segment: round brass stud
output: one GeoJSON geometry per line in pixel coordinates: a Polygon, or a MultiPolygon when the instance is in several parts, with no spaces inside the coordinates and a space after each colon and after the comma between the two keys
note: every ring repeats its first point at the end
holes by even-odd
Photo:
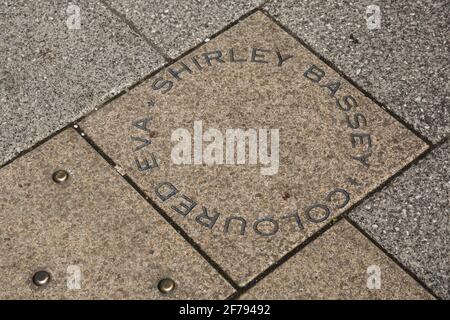
{"type": "Polygon", "coordinates": [[[69,173],[67,171],[63,170],[57,170],[57,171],[53,173],[53,180],[57,183],[61,183],[65,181],[69,178],[69,173]]]}
{"type": "Polygon", "coordinates": [[[175,289],[176,285],[175,281],[169,278],[165,278],[161,280],[160,280],[158,284],[158,288],[160,292],[166,294],[171,292],[175,289]]]}
{"type": "Polygon", "coordinates": [[[49,283],[51,278],[50,273],[46,271],[42,270],[41,271],[37,271],[33,276],[32,280],[35,285],[38,286],[43,286],[49,283]]]}

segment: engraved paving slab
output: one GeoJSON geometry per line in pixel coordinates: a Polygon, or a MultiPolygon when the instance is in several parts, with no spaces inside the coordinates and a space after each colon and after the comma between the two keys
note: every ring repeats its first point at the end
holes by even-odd
{"type": "Polygon", "coordinates": [[[422,287],[391,260],[354,227],[344,220],[342,220],[311,243],[251,289],[243,295],[240,299],[396,299],[434,299],[422,287]],[[375,276],[380,277],[376,281],[375,276]]]}
{"type": "Polygon", "coordinates": [[[239,285],[243,285],[317,231],[424,151],[427,145],[344,79],[261,12],[256,12],[220,35],[159,72],[139,86],[83,120],[80,126],[98,146],[137,183],[140,188],[196,241],[239,285]],[[240,128],[245,137],[241,140],[230,134],[240,128]],[[253,147],[258,148],[256,157],[252,157],[253,147]]]}
{"type": "MultiPolygon", "coordinates": [[[[0,280],[0,299],[127,299],[212,299],[227,298],[234,290],[158,213],[73,130],[69,129],[61,133],[43,145],[3,168],[0,173],[0,269],[2,276],[0,280]],[[39,271],[50,272],[51,280],[46,286],[38,287],[32,283],[33,274],[39,271]],[[60,183],[53,182],[52,175],[56,170],[64,170],[69,173],[69,178],[60,183]],[[177,287],[171,291],[170,283],[164,286],[166,295],[158,290],[159,281],[166,278],[174,280],[177,287]]],[[[47,277],[41,277],[37,283],[41,284],[47,277]]]]}

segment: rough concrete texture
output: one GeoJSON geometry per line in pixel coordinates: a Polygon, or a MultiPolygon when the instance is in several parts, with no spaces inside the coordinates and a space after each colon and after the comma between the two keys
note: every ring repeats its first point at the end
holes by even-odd
{"type": "MultiPolygon", "coordinates": [[[[427,145],[325,64],[262,13],[257,12],[222,34],[82,121],[81,127],[158,205],[162,206],[240,286],[245,284],[328,222],[363,197],[426,149],[427,145]],[[184,128],[192,135],[194,121],[203,120],[203,132],[213,127],[224,134],[226,129],[279,129],[280,142],[279,171],[266,176],[261,169],[267,166],[262,164],[242,165],[177,165],[171,159],[172,149],[178,141],[171,139],[174,130],[184,128]],[[313,73],[325,73],[322,77],[306,72],[313,64],[317,67],[313,73]],[[363,161],[354,159],[365,154],[368,158],[363,161]],[[322,79],[317,83],[310,80],[318,77],[322,79]]],[[[204,151],[209,143],[204,141],[204,151]]]]}
{"type": "Polygon", "coordinates": [[[219,0],[199,1],[186,1],[168,0],[170,1],[144,0],[123,1],[117,0],[105,0],[106,3],[126,17],[130,21],[148,38],[152,41],[171,57],[174,58],[200,43],[249,11],[264,3],[264,0],[234,1],[223,1],[219,0]]]}
{"type": "Polygon", "coordinates": [[[0,165],[60,128],[83,115],[115,93],[120,91],[149,73],[165,61],[124,23],[97,1],[71,1],[80,7],[81,29],[68,29],[66,22],[72,22],[73,11],[66,12],[69,3],[62,1],[19,1],[0,2],[0,28],[1,32],[0,51],[1,64],[0,73],[0,165]]]}
{"type": "Polygon", "coordinates": [[[36,149],[0,170],[0,261],[0,299],[198,299],[214,299],[225,298],[234,291],[219,274],[111,167],[72,129],[67,129],[36,149]],[[48,270],[53,278],[46,287],[36,287],[30,279],[37,270],[48,270]],[[157,288],[158,282],[167,276],[176,282],[176,289],[168,294],[161,294],[157,288]],[[53,172],[61,169],[67,170],[70,174],[69,179],[59,185],[52,180],[53,172]],[[77,281],[77,266],[81,272],[80,289],[68,290],[68,283],[73,289],[77,281]]]}
{"type": "Polygon", "coordinates": [[[266,9],[279,21],[361,86],[389,109],[399,115],[423,134],[435,142],[448,135],[450,131],[449,77],[448,40],[449,29],[448,16],[448,1],[443,0],[435,1],[408,0],[394,1],[382,0],[378,1],[366,0],[353,2],[336,0],[331,1],[307,0],[300,1],[288,0],[278,1],[274,0],[269,2],[266,9]],[[371,15],[366,12],[368,5],[378,5],[381,10],[381,29],[368,30],[366,18],[371,15]]]}
{"type": "Polygon", "coordinates": [[[290,300],[297,299],[434,299],[431,295],[357,230],[344,220],[342,220],[258,283],[241,297],[241,299],[286,299],[290,300]],[[379,282],[374,279],[379,271],[379,282]]]}
{"type": "Polygon", "coordinates": [[[449,240],[450,230],[450,150],[449,143],[447,142],[437,148],[423,160],[413,166],[401,176],[396,179],[387,187],[360,205],[350,216],[355,221],[368,232],[371,236],[409,268],[441,297],[450,300],[449,286],[450,276],[450,244],[449,240]]]}

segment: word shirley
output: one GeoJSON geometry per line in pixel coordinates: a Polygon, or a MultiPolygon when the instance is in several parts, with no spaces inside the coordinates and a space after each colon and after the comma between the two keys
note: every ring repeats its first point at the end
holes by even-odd
{"type": "Polygon", "coordinates": [[[267,64],[272,63],[281,68],[283,64],[294,56],[285,54],[277,50],[272,51],[266,49],[252,48],[245,51],[244,50],[238,51],[233,48],[225,50],[217,50],[203,53],[200,55],[193,56],[183,62],[179,62],[174,66],[167,68],[167,77],[158,77],[153,81],[152,86],[153,90],[165,93],[169,92],[173,87],[176,81],[179,81],[186,76],[193,73],[195,71],[200,71],[206,67],[214,64],[233,63],[248,63],[267,64]]]}

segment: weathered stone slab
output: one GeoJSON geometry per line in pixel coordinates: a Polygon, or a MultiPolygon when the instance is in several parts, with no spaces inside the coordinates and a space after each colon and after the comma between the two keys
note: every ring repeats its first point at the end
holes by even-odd
{"type": "Polygon", "coordinates": [[[257,12],[140,85],[82,121],[81,126],[105,153],[109,156],[211,256],[238,284],[243,285],[368,193],[426,149],[427,145],[300,44],[262,13],[257,12]],[[226,145],[226,129],[254,130],[259,149],[267,134],[259,129],[270,129],[271,146],[275,146],[277,133],[279,137],[279,165],[265,165],[259,154],[254,165],[247,153],[244,164],[226,160],[226,151],[235,156],[236,150],[226,145]],[[178,137],[172,134],[181,132],[192,134],[189,160],[192,164],[175,164],[171,156],[174,148],[179,147],[178,137]],[[213,165],[205,159],[211,149],[211,140],[202,142],[200,131],[214,134],[225,164],[213,165]],[[221,144],[219,135],[225,139],[221,144]]]}
{"type": "Polygon", "coordinates": [[[0,269],[2,276],[0,280],[0,299],[6,299],[166,299],[212,299],[225,298],[234,291],[219,274],[116,172],[73,130],[69,128],[38,148],[3,168],[0,173],[0,269]],[[32,283],[33,274],[41,269],[51,274],[50,282],[41,288],[32,283]],[[169,278],[176,282],[175,290],[163,295],[158,289],[158,284],[162,278],[169,278]],[[56,170],[66,170],[70,175],[63,183],[54,183],[52,176],[56,170]]]}
{"type": "Polygon", "coordinates": [[[175,58],[195,46],[222,29],[251,10],[264,3],[264,0],[230,1],[215,0],[201,1],[187,1],[167,0],[163,1],[151,0],[105,0],[106,3],[126,17],[130,21],[148,38],[150,39],[166,53],[170,58],[175,58]]]}
{"type": "Polygon", "coordinates": [[[344,220],[342,220],[298,253],[240,297],[242,299],[381,299],[434,299],[431,295],[357,230],[344,220]]]}
{"type": "Polygon", "coordinates": [[[0,52],[0,165],[75,120],[150,73],[165,62],[163,58],[99,1],[80,0],[74,1],[42,0],[30,1],[22,0],[0,2],[0,27],[1,31],[0,52]]]}

